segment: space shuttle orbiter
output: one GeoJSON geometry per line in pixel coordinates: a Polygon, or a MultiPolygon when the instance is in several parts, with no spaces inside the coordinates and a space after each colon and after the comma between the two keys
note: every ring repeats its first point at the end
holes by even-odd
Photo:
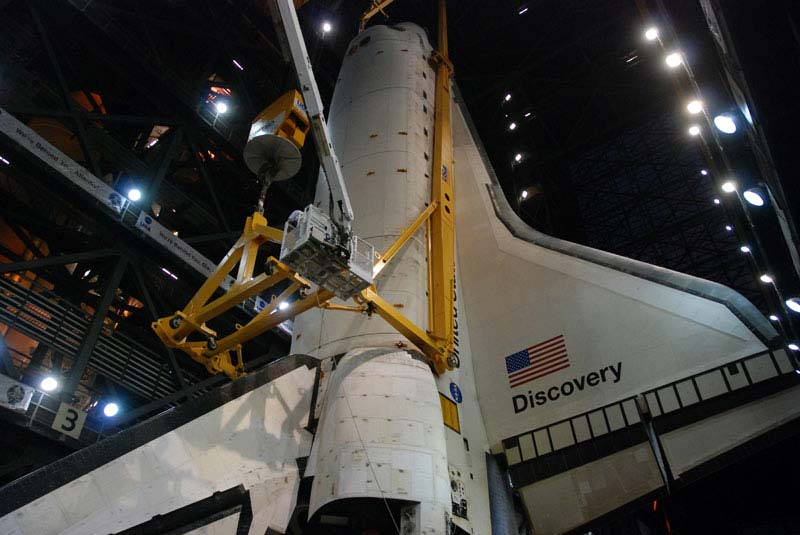
{"type": "MultiPolygon", "coordinates": [[[[35,534],[153,533],[157,526],[193,525],[195,533],[292,533],[515,534],[524,519],[537,535],[572,531],[629,503],[664,492],[704,474],[710,462],[798,416],[800,395],[791,357],[773,347],[778,334],[752,304],[725,286],[546,236],[524,225],[509,207],[455,85],[452,94],[456,239],[455,332],[459,368],[436,377],[413,344],[381,319],[334,309],[313,309],[295,318],[290,357],[63,459],[0,490],[0,533],[35,534]],[[515,509],[513,492],[519,493],[524,509],[515,509]]],[[[429,60],[433,51],[424,30],[413,24],[369,27],[350,43],[336,87],[328,121],[356,215],[354,231],[382,251],[424,210],[430,194],[434,75],[429,60]]],[[[418,325],[427,325],[426,234],[422,228],[376,280],[379,293],[418,325]]],[[[321,179],[315,200],[323,209],[329,196],[321,179]]]]}

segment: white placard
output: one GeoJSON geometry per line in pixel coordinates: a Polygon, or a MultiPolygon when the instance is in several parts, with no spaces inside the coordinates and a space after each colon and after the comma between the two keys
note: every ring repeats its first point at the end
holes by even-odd
{"type": "Polygon", "coordinates": [[[127,201],[123,196],[83,167],[78,164],[4,109],[0,107],[0,130],[5,134],[43,162],[99,201],[105,206],[117,213],[121,212],[127,201]]]}
{"type": "MultiPolygon", "coordinates": [[[[206,276],[210,276],[216,268],[215,264],[184,241],[177,237],[168,229],[155,220],[155,218],[142,210],[137,218],[136,227],[153,240],[200,273],[206,276]]],[[[221,285],[223,288],[228,289],[235,280],[229,275],[221,285]]]]}
{"type": "Polygon", "coordinates": [[[23,412],[27,410],[29,406],[35,389],[34,388],[19,382],[5,375],[0,374],[0,406],[23,412]]]}
{"type": "Polygon", "coordinates": [[[86,419],[87,414],[78,408],[63,402],[61,402],[57,413],[51,427],[55,430],[72,438],[79,439],[86,419]]]}

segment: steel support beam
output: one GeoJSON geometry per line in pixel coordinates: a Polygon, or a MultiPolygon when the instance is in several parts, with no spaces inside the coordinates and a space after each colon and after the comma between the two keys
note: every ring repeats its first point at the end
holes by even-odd
{"type": "Polygon", "coordinates": [[[27,261],[8,263],[4,264],[0,263],[0,274],[21,271],[34,270],[39,268],[57,265],[62,265],[82,261],[95,259],[119,254],[119,252],[113,249],[100,249],[98,250],[72,254],[53,256],[27,261]]]}
{"type": "Polygon", "coordinates": [[[230,241],[235,241],[242,233],[238,231],[229,231],[231,232],[213,233],[214,234],[201,235],[184,238],[184,242],[188,244],[204,243],[214,241],[222,241],[229,247],[231,246],[230,241]]]}
{"type": "Polygon", "coordinates": [[[163,155],[159,163],[155,173],[150,182],[145,193],[147,199],[151,200],[155,199],[160,189],[163,180],[172,162],[177,154],[183,135],[182,131],[179,129],[172,132],[170,141],[166,151],[163,155]]]}
{"type": "Polygon", "coordinates": [[[199,156],[199,147],[197,141],[191,131],[186,130],[186,138],[192,152],[193,156],[211,197],[216,211],[224,230],[229,231],[230,227],[227,222],[227,219],[217,196],[210,176],[203,162],[199,156]]]}
{"type": "MultiPolygon", "coordinates": [[[[160,316],[150,293],[147,288],[146,282],[138,265],[133,263],[131,267],[143,299],[153,321],[157,321],[160,316]]],[[[176,388],[182,391],[186,389],[187,385],[185,381],[173,350],[160,344],[160,346],[165,350],[172,370],[176,388]]]]}
{"type": "Polygon", "coordinates": [[[85,334],[61,392],[62,398],[71,398],[75,392],[90,358],[99,336],[108,311],[127,266],[128,262],[127,258],[123,256],[118,259],[111,276],[106,282],[103,291],[100,302],[97,307],[89,327],[85,334]]]}
{"type": "Polygon", "coordinates": [[[13,365],[13,361],[6,345],[2,334],[0,334],[0,371],[7,376],[11,377],[16,379],[15,375],[15,370],[13,365]]]}
{"type": "Polygon", "coordinates": [[[62,92],[62,96],[68,109],[71,113],[70,115],[76,124],[77,128],[77,132],[80,144],[91,166],[93,173],[98,176],[102,176],[102,172],[95,154],[92,150],[88,138],[83,121],[79,115],[75,101],[71,96],[57,56],[47,33],[42,23],[37,10],[35,6],[35,2],[30,2],[29,9],[41,41],[44,46],[50,61],[51,65],[54,70],[60,87],[62,92]]]}
{"type": "Polygon", "coordinates": [[[155,125],[174,126],[178,124],[177,120],[173,118],[150,116],[142,116],[118,114],[111,114],[95,113],[78,111],[77,114],[68,111],[43,108],[20,107],[12,105],[4,108],[10,113],[16,115],[26,115],[38,117],[47,117],[70,118],[77,116],[87,121],[107,123],[115,123],[148,126],[155,125]]]}

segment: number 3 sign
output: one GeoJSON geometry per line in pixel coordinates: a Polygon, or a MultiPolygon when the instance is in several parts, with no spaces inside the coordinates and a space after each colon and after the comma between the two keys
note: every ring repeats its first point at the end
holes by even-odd
{"type": "Polygon", "coordinates": [[[75,407],[65,403],[61,402],[60,406],[53,423],[51,427],[55,430],[78,440],[86,418],[86,413],[75,407]]]}

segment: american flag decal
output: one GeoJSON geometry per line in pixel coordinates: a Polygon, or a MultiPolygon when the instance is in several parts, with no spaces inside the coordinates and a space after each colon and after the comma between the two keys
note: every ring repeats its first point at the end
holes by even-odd
{"type": "Polygon", "coordinates": [[[560,335],[541,342],[530,347],[505,357],[505,361],[510,387],[515,387],[570,367],[564,336],[560,335]]]}

